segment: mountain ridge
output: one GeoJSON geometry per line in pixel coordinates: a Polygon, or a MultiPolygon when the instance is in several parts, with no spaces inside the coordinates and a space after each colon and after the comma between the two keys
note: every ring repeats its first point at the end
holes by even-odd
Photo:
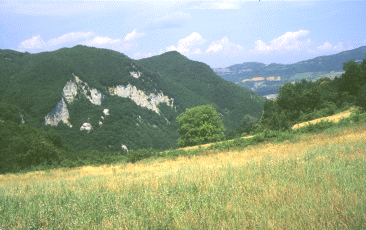
{"type": "Polygon", "coordinates": [[[241,64],[237,64],[224,68],[218,68],[212,70],[225,79],[252,90],[263,96],[271,94],[276,94],[280,86],[287,82],[291,82],[300,81],[301,79],[314,80],[324,77],[335,78],[333,77],[340,76],[343,72],[343,63],[352,60],[360,61],[366,58],[366,45],[352,50],[344,51],[339,53],[330,55],[325,55],[302,61],[292,64],[282,64],[272,63],[267,65],[259,62],[246,62],[241,64]],[[273,77],[280,80],[273,80],[273,77]]]}

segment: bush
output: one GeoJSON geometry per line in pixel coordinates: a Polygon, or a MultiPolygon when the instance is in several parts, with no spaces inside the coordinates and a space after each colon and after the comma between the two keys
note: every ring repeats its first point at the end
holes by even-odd
{"type": "Polygon", "coordinates": [[[127,162],[134,163],[143,159],[148,158],[152,156],[156,155],[156,151],[152,149],[141,149],[139,150],[133,150],[128,152],[126,156],[127,158],[127,162]]]}

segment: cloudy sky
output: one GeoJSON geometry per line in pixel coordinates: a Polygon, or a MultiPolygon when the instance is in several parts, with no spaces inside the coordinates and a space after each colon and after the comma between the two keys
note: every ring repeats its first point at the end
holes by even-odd
{"type": "Polygon", "coordinates": [[[175,50],[191,59],[206,63],[213,68],[224,67],[245,62],[279,63],[288,64],[319,56],[332,54],[366,45],[366,1],[265,1],[228,1],[115,1],[8,1],[0,0],[0,49],[10,49],[33,53],[56,50],[63,47],[70,47],[80,44],[119,51],[134,59],[139,59],[175,50]]]}

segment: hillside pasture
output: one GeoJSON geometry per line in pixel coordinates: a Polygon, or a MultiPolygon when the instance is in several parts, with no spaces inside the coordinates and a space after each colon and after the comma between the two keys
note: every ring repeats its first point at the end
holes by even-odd
{"type": "Polygon", "coordinates": [[[251,146],[241,151],[207,151],[205,155],[178,157],[173,159],[147,159],[134,164],[120,164],[95,167],[87,166],[78,168],[33,172],[25,174],[12,174],[0,175],[0,229],[27,229],[31,228],[44,229],[246,229],[362,229],[366,228],[366,154],[366,124],[360,124],[351,127],[313,135],[301,135],[298,142],[286,141],[280,144],[266,143],[251,146]]]}
{"type": "Polygon", "coordinates": [[[297,124],[293,126],[292,127],[293,130],[301,128],[306,126],[310,124],[314,124],[325,121],[328,121],[336,123],[340,121],[341,119],[349,117],[356,109],[353,107],[349,109],[340,113],[335,114],[330,116],[320,118],[309,121],[304,122],[297,124]]]}

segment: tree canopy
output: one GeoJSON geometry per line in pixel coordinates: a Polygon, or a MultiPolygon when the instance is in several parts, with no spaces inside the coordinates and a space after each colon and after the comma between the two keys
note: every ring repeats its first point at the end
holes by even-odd
{"type": "Polygon", "coordinates": [[[277,130],[290,128],[293,124],[321,117],[331,115],[338,111],[341,111],[351,106],[357,106],[366,110],[366,58],[360,63],[353,60],[344,63],[344,67],[345,73],[338,77],[332,80],[328,78],[321,78],[314,81],[308,81],[304,79],[298,82],[293,83],[286,83],[279,88],[277,99],[265,102],[263,113],[258,125],[256,127],[262,129],[268,129],[277,130]]]}
{"type": "Polygon", "coordinates": [[[211,105],[203,105],[188,109],[177,117],[177,122],[179,126],[178,132],[180,136],[178,140],[178,145],[182,147],[185,146],[190,146],[218,141],[224,139],[224,131],[225,129],[221,118],[214,107],[211,105]]]}

